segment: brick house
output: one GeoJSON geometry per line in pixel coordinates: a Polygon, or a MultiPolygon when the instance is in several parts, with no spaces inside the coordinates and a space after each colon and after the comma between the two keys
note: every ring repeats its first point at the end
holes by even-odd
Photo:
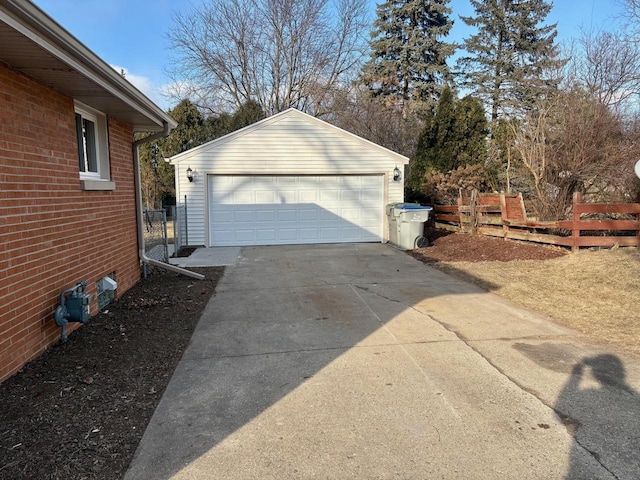
{"type": "MultiPolygon", "coordinates": [[[[23,0],[0,0],[0,383],[60,339],[60,328],[55,323],[54,314],[61,292],[84,280],[88,282],[87,292],[94,296],[89,308],[92,316],[98,312],[98,296],[103,277],[111,276],[117,284],[115,296],[120,296],[140,279],[143,251],[137,212],[141,209],[137,185],[139,178],[134,132],[155,132],[154,138],[166,135],[177,125],[168,115],[35,5],[23,0]]],[[[69,332],[81,324],[72,323],[69,332]]]]}

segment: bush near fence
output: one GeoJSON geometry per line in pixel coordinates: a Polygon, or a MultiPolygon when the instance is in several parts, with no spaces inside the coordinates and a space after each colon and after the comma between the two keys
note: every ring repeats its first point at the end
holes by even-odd
{"type": "Polygon", "coordinates": [[[458,200],[458,205],[434,205],[434,227],[455,231],[460,230],[484,235],[570,247],[575,251],[582,247],[640,246],[640,203],[624,203],[606,204],[582,203],[580,193],[574,193],[572,208],[572,216],[571,220],[549,221],[539,221],[526,215],[522,194],[485,194],[474,191],[468,201],[458,200]]]}

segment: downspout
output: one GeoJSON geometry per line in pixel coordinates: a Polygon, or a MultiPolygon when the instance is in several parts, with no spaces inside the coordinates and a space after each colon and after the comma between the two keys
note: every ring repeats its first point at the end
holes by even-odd
{"type": "Polygon", "coordinates": [[[134,174],[136,207],[137,213],[137,233],[139,249],[139,256],[141,263],[152,265],[191,277],[202,281],[206,276],[176,266],[155,260],[146,256],[145,252],[144,233],[142,209],[141,182],[139,155],[139,147],[144,144],[148,143],[167,136],[171,130],[167,122],[163,122],[164,126],[163,131],[154,134],[133,142],[134,174]]]}

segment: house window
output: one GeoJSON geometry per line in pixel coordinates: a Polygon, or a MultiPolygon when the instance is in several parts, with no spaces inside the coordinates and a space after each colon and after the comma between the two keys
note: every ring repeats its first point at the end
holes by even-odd
{"type": "Polygon", "coordinates": [[[75,106],[75,122],[77,142],[79,172],[81,185],[84,190],[115,190],[115,184],[110,181],[109,151],[108,144],[107,121],[105,115],[76,101],[75,106]]]}
{"type": "Polygon", "coordinates": [[[81,173],[88,174],[94,174],[99,176],[96,139],[96,126],[97,122],[96,117],[76,112],[75,116],[76,122],[76,129],[78,144],[79,168],[81,173]]]}

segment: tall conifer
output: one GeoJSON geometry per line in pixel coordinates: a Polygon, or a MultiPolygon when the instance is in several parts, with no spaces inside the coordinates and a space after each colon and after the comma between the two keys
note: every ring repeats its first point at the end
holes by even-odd
{"type": "Polygon", "coordinates": [[[395,97],[403,107],[403,114],[407,114],[410,101],[415,101],[432,105],[438,100],[442,86],[449,77],[449,68],[446,63],[447,58],[453,54],[455,48],[453,44],[442,40],[449,32],[453,24],[449,17],[451,10],[447,5],[450,0],[388,0],[377,6],[377,19],[374,24],[370,45],[372,49],[371,57],[363,69],[365,82],[375,95],[395,97]]]}
{"type": "Polygon", "coordinates": [[[556,24],[542,25],[552,7],[551,3],[544,0],[469,0],[475,9],[475,16],[461,18],[465,24],[478,28],[477,33],[465,39],[464,45],[467,55],[458,59],[458,68],[462,75],[464,87],[473,91],[485,99],[490,107],[492,120],[496,120],[503,112],[511,112],[526,108],[548,87],[554,85],[554,79],[547,76],[548,72],[560,65],[562,61],[557,58],[557,48],[554,43],[556,35],[556,24]]]}

